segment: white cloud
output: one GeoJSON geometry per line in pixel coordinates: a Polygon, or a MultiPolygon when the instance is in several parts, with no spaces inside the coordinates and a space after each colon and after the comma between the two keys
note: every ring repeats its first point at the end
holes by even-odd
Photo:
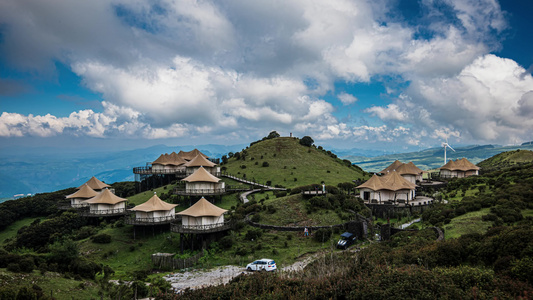
{"type": "Polygon", "coordinates": [[[337,95],[338,99],[345,105],[349,105],[354,103],[357,102],[358,99],[354,96],[350,94],[344,93],[344,92],[337,95]]]}
{"type": "Polygon", "coordinates": [[[399,106],[395,104],[390,104],[385,107],[375,106],[374,106],[367,109],[364,111],[378,117],[382,120],[387,121],[407,121],[407,112],[401,111],[399,106]]]}
{"type": "MultiPolygon", "coordinates": [[[[86,108],[62,118],[49,114],[40,116],[3,113],[0,117],[0,136],[48,136],[66,134],[106,137],[120,136],[153,138],[178,137],[202,134],[232,137],[262,136],[273,127],[322,139],[397,140],[413,145],[423,144],[424,139],[452,136],[483,141],[500,141],[527,137],[525,128],[531,128],[533,109],[531,77],[513,61],[486,54],[499,48],[498,35],[507,28],[504,14],[495,0],[470,0],[418,1],[429,22],[413,26],[391,13],[397,1],[334,0],[260,1],[237,0],[224,2],[166,0],[155,2],[143,0],[84,1],[51,0],[47,1],[5,0],[0,3],[0,23],[4,24],[0,54],[19,69],[41,72],[52,69],[57,61],[69,66],[81,77],[85,86],[102,95],[104,111],[99,113],[86,108]],[[340,81],[359,82],[375,82],[389,76],[411,85],[404,91],[384,85],[387,92],[401,93],[401,97],[384,106],[375,105],[362,112],[379,118],[380,124],[363,126],[336,119],[333,105],[324,100],[324,95],[335,93],[335,84],[340,81]]],[[[345,106],[366,100],[344,92],[336,96],[345,106]]]]}

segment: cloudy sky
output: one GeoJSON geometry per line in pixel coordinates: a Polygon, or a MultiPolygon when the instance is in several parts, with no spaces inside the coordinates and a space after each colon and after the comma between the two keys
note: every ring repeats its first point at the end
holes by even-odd
{"type": "Polygon", "coordinates": [[[230,1],[116,0],[73,1],[67,0],[1,0],[0,5],[0,146],[42,145],[131,147],[165,143],[171,145],[248,143],[261,138],[274,129],[283,135],[311,136],[317,144],[339,148],[382,148],[400,151],[438,146],[447,137],[451,144],[514,144],[533,140],[533,56],[531,34],[533,5],[531,1],[461,0],[358,0],[230,1]]]}

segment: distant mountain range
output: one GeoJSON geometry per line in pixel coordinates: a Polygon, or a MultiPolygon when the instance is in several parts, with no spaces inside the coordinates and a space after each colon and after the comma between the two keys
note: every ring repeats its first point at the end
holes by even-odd
{"type": "MultiPolygon", "coordinates": [[[[180,150],[189,151],[196,148],[210,157],[218,158],[230,152],[239,152],[249,144],[232,145],[228,146],[210,144],[193,146],[174,146],[158,145],[146,148],[124,151],[109,151],[85,153],[63,153],[59,148],[27,148],[23,149],[9,148],[0,148],[0,198],[10,198],[17,194],[49,192],[80,185],[91,177],[95,176],[107,183],[134,180],[133,167],[144,166],[149,162],[156,160],[161,154],[180,150]]],[[[340,150],[330,149],[341,158],[347,159],[369,172],[377,172],[384,168],[397,159],[403,162],[413,161],[418,167],[424,170],[433,169],[443,165],[443,148],[432,148],[416,152],[392,154],[388,151],[380,150],[346,149],[340,150]]],[[[448,150],[448,158],[453,159],[465,157],[473,163],[477,163],[485,159],[502,152],[518,149],[524,149],[533,150],[532,143],[526,145],[505,147],[493,145],[473,146],[455,148],[456,152],[448,150]]]]}

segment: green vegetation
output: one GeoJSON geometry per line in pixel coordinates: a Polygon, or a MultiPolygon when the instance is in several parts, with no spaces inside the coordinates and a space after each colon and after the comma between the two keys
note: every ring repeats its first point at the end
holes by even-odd
{"type": "MultiPolygon", "coordinates": [[[[257,229],[242,221],[247,214],[256,222],[267,224],[309,226],[339,224],[354,217],[348,210],[371,216],[362,201],[352,194],[354,186],[352,180],[362,178],[366,173],[319,147],[300,144],[299,139],[281,138],[273,132],[261,141],[252,143],[249,148],[229,156],[224,166],[231,173],[246,173],[248,179],[291,188],[286,191],[271,191],[252,194],[248,203],[240,203],[237,193],[214,199],[217,205],[228,210],[227,219],[235,221],[237,225],[227,235],[210,244],[196,266],[205,268],[230,264],[242,266],[259,257],[274,258],[280,268],[310,254],[319,256],[299,274],[258,274],[237,277],[230,284],[186,292],[178,297],[186,299],[272,298],[294,299],[311,298],[438,298],[444,296],[451,298],[516,298],[533,293],[533,185],[533,164],[523,162],[507,167],[489,169],[481,176],[450,180],[446,188],[440,190],[438,196],[450,201],[436,204],[421,214],[423,222],[409,228],[438,226],[444,229],[446,241],[436,242],[436,231],[428,228],[394,234],[389,242],[360,244],[360,252],[337,251],[334,246],[342,229],[322,229],[311,232],[312,237],[304,237],[302,232],[286,232],[257,229]],[[324,180],[328,194],[305,197],[300,192],[321,189],[324,180]]],[[[0,258],[0,299],[50,299],[51,295],[57,299],[121,298],[132,299],[136,289],[139,297],[154,296],[158,299],[173,299],[179,295],[165,294],[170,285],[161,278],[162,273],[152,274],[151,254],[159,252],[179,253],[180,236],[160,227],[133,228],[121,218],[95,219],[82,218],[73,211],[57,211],[56,206],[72,189],[0,203],[0,258]],[[110,279],[132,281],[131,286],[111,284],[110,279]]],[[[117,194],[129,198],[129,206],[145,202],[156,192],[161,199],[178,204],[177,210],[183,210],[196,201],[173,195],[175,183],[136,195],[132,194],[132,182],[114,184],[117,194]]],[[[401,214],[390,222],[403,223],[414,216],[401,214]]],[[[189,257],[198,252],[186,251],[181,257],[189,257]]],[[[225,179],[227,185],[240,185],[236,181],[225,179]]]]}
{"type": "Polygon", "coordinates": [[[239,276],[226,285],[213,286],[197,290],[189,290],[180,295],[163,295],[157,299],[269,299],[273,296],[280,299],[436,299],[444,298],[463,299],[519,298],[533,293],[533,288],[529,283],[533,278],[533,262],[530,251],[525,249],[533,249],[533,226],[529,225],[519,227],[497,227],[484,234],[471,234],[455,239],[439,242],[435,242],[435,232],[431,229],[396,234],[391,241],[371,245],[358,252],[340,252],[323,255],[314,261],[301,272],[294,276],[283,274],[258,274],[239,276]]]}
{"type": "Polygon", "coordinates": [[[514,151],[502,152],[479,163],[478,162],[478,166],[481,167],[481,172],[486,173],[492,171],[508,168],[513,166],[522,165],[533,162],[533,151],[529,150],[521,150],[519,149],[514,151]]]}
{"type": "Polygon", "coordinates": [[[297,138],[278,137],[252,143],[250,147],[234,154],[230,153],[227,164],[221,165],[228,173],[243,178],[260,183],[268,183],[272,186],[281,186],[289,188],[305,185],[325,183],[329,185],[335,185],[342,182],[350,182],[357,179],[368,178],[360,168],[351,165],[350,161],[344,161],[338,158],[334,154],[319,147],[309,147],[300,144],[297,138]],[[263,166],[264,162],[268,162],[268,166],[263,166]]]}
{"type": "Polygon", "coordinates": [[[482,217],[487,215],[491,209],[486,208],[478,211],[470,212],[460,216],[453,218],[450,223],[443,226],[444,231],[446,239],[455,238],[468,234],[482,234],[486,233],[491,226],[490,222],[483,221],[482,217]]]}

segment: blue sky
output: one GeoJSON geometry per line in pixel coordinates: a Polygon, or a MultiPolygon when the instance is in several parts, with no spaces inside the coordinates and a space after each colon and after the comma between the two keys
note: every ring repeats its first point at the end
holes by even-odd
{"type": "Polygon", "coordinates": [[[333,148],[383,149],[400,152],[439,146],[446,137],[452,145],[485,144],[514,144],[533,140],[533,57],[531,34],[533,4],[529,1],[458,0],[298,1],[144,1],[127,1],[4,0],[0,4],[0,147],[57,146],[72,149],[105,147],[111,149],[143,147],[163,143],[168,145],[223,144],[227,145],[247,143],[261,138],[274,129],[283,135],[310,136],[320,145],[333,148]]]}

